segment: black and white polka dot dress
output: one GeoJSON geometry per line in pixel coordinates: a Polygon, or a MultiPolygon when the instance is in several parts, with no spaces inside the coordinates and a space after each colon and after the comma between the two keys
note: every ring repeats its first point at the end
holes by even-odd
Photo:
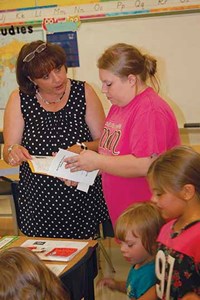
{"type": "MultiPolygon", "coordinates": [[[[100,175],[97,178],[94,185],[90,187],[88,193],[83,192],[78,190],[74,187],[68,187],[59,179],[49,176],[32,173],[27,163],[23,163],[20,169],[19,198],[20,214],[20,230],[27,236],[48,237],[79,238],[88,238],[93,237],[97,232],[100,223],[108,219],[108,212],[102,192],[100,175]]],[[[21,108],[25,123],[22,144],[33,155],[51,155],[60,148],[66,149],[77,142],[91,141],[92,139],[89,129],[85,121],[86,104],[85,100],[84,83],[79,81],[71,80],[71,89],[68,101],[64,108],[56,112],[50,112],[43,109],[37,101],[36,96],[29,96],[20,92],[21,102],[21,108]]]]}

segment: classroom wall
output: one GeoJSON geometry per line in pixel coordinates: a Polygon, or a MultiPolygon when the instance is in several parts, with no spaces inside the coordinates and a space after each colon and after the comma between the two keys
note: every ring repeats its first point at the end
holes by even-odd
{"type": "Polygon", "coordinates": [[[199,89],[200,85],[200,78],[199,74],[200,66],[200,61],[199,57],[200,49],[200,40],[199,36],[200,28],[200,14],[187,14],[183,15],[177,15],[135,18],[82,23],[78,33],[78,38],[80,58],[80,68],[74,69],[74,77],[78,79],[85,79],[93,85],[103,102],[106,112],[110,106],[101,91],[101,84],[98,77],[98,71],[96,67],[96,61],[105,48],[115,43],[120,42],[130,43],[137,46],[145,53],[151,54],[157,58],[158,64],[158,76],[160,80],[160,93],[166,100],[170,104],[176,115],[181,132],[183,143],[200,144],[200,129],[183,129],[183,124],[190,122],[200,122],[200,93],[199,89]]]}
{"type": "MultiPolygon", "coordinates": [[[[200,122],[199,94],[200,78],[199,74],[200,64],[199,54],[200,52],[200,40],[199,36],[200,28],[200,13],[190,13],[192,14],[164,15],[150,17],[130,18],[107,19],[103,20],[83,22],[78,30],[78,41],[80,64],[79,68],[69,69],[69,76],[74,78],[88,81],[94,88],[101,99],[106,113],[109,108],[109,104],[106,98],[101,92],[101,84],[98,77],[98,70],[96,66],[96,61],[103,51],[109,46],[115,43],[120,42],[130,43],[140,48],[144,53],[148,53],[156,57],[158,61],[158,76],[160,80],[160,93],[171,106],[174,111],[178,121],[183,143],[200,144],[200,129],[183,129],[184,123],[193,122],[200,122]]],[[[3,110],[0,117],[1,122],[0,127],[2,127],[3,110]]]]}
{"type": "Polygon", "coordinates": [[[200,30],[200,14],[196,15],[192,14],[190,15],[181,15],[150,17],[123,19],[94,22],[83,23],[78,31],[78,38],[80,58],[80,68],[76,68],[75,76],[78,78],[85,78],[99,87],[98,73],[95,66],[98,58],[104,50],[104,49],[113,44],[119,42],[129,43],[137,46],[145,53],[151,54],[157,58],[158,64],[158,76],[160,79],[160,92],[173,107],[181,128],[185,122],[199,121],[198,104],[199,90],[200,78],[197,73],[200,67],[200,60],[198,59],[200,48],[200,40],[198,37],[200,30]]]}

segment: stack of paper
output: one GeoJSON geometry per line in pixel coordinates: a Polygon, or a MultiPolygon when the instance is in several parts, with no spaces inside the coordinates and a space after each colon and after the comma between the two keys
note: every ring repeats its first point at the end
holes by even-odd
{"type": "Polygon", "coordinates": [[[89,188],[89,186],[93,184],[96,177],[98,173],[98,169],[90,172],[84,171],[71,172],[70,169],[66,169],[65,167],[66,163],[64,161],[65,158],[73,156],[75,156],[78,154],[68,151],[69,150],[60,149],[58,153],[57,153],[55,157],[49,156],[32,156],[32,160],[29,160],[28,162],[33,173],[39,173],[49,175],[60,178],[62,178],[78,182],[78,184],[77,188],[80,190],[87,192],[89,188]]]}

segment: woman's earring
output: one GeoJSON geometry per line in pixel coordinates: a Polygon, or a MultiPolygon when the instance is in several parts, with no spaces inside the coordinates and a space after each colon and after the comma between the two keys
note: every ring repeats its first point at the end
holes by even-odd
{"type": "Polygon", "coordinates": [[[38,85],[29,77],[31,76],[27,76],[28,80],[29,78],[30,83],[30,87],[33,91],[34,89],[36,94],[38,91],[38,85]]]}
{"type": "Polygon", "coordinates": [[[34,84],[34,88],[37,94],[38,91],[38,87],[37,84],[33,83],[34,84]]]}
{"type": "Polygon", "coordinates": [[[31,83],[32,85],[33,83],[33,86],[36,92],[38,91],[38,86],[30,77],[30,76],[27,77],[31,83]]]}

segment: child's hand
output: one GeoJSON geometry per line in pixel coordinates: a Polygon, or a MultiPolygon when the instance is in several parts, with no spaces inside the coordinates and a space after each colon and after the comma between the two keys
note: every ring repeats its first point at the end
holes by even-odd
{"type": "Polygon", "coordinates": [[[116,288],[117,283],[114,279],[110,278],[104,278],[102,279],[97,282],[97,286],[98,288],[102,288],[102,287],[106,286],[112,290],[115,290],[116,288]]]}

